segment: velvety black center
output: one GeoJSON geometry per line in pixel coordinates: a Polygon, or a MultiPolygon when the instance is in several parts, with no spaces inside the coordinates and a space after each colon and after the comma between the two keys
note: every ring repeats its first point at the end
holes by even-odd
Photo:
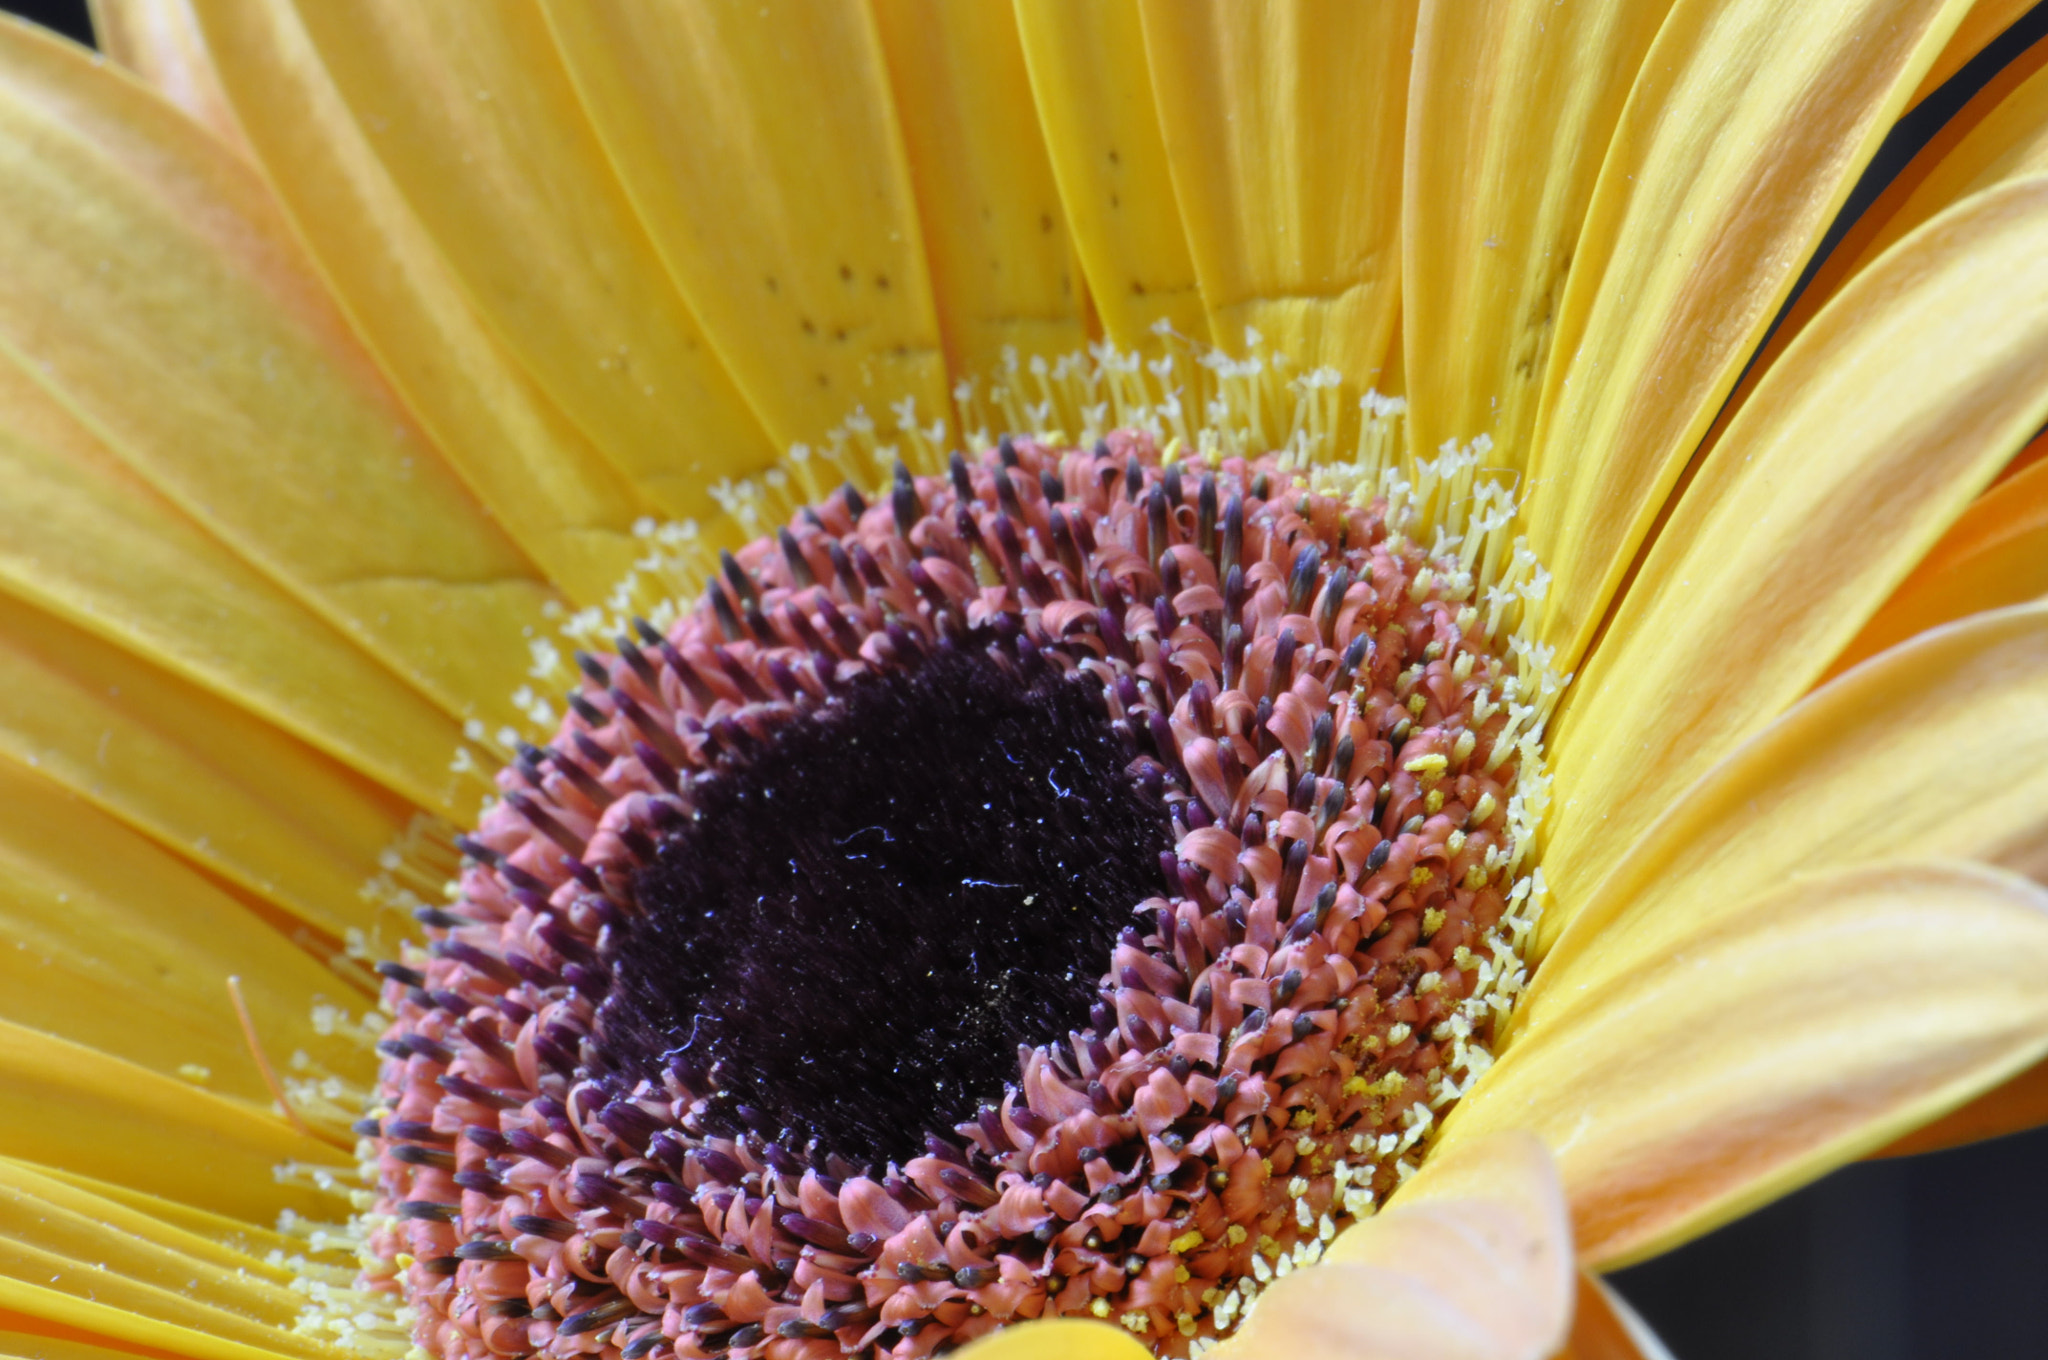
{"type": "Polygon", "coordinates": [[[1052,1042],[1085,1025],[1117,936],[1140,901],[1163,891],[1158,856],[1173,843],[1163,806],[1134,783],[1094,682],[1046,673],[1030,683],[987,656],[942,650],[913,671],[866,677],[816,715],[791,722],[752,762],[701,783],[693,822],[667,839],[636,885],[643,912],[616,949],[614,990],[600,1020],[605,1055],[635,1077],[675,1064],[700,1089],[715,1087],[713,1122],[730,1134],[744,1127],[873,1168],[920,1153],[925,1132],[951,1130],[1018,1078],[1018,1045],[1052,1042]]]}

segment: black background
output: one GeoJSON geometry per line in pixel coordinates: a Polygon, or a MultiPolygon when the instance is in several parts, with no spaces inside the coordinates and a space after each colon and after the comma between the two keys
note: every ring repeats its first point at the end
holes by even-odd
{"type": "MultiPolygon", "coordinates": [[[[1858,1164],[1678,1251],[1616,1274],[1611,1280],[1655,1327],[1679,1360],[1958,1360],[1962,1357],[2048,1357],[2048,1129],[1932,1156],[1858,1164]]],[[[2022,46],[2048,33],[2048,4],[2043,4],[1901,125],[1844,211],[1845,222],[1874,196],[1925,137],[2022,46]]],[[[0,0],[0,7],[90,42],[90,26],[83,0],[0,0]]]]}

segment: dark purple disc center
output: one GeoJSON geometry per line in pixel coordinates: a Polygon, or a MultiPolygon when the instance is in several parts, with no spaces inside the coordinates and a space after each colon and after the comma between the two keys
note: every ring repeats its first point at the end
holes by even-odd
{"type": "Polygon", "coordinates": [[[861,677],[827,706],[789,722],[752,759],[698,781],[693,821],[666,839],[635,885],[642,910],[613,951],[614,987],[599,1019],[599,1047],[616,1070],[641,1078],[673,1066],[695,1089],[711,1093],[711,1132],[753,1130],[788,1147],[874,1169],[921,1153],[926,1132],[948,1133],[1017,1080],[1019,1046],[1052,1043],[1087,1024],[1117,937],[1139,902],[1163,892],[1159,855],[1174,844],[1165,808],[1126,771],[1132,753],[1108,720],[1097,682],[1041,670],[1033,679],[985,654],[942,649],[916,667],[861,677]]]}

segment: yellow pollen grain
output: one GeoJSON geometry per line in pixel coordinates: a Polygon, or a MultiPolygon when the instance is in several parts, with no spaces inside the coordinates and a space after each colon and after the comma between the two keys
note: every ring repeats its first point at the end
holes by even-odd
{"type": "Polygon", "coordinates": [[[1411,871],[1410,882],[1412,887],[1421,888],[1430,882],[1434,876],[1433,871],[1425,866],[1418,866],[1411,871]]]}
{"type": "Polygon", "coordinates": [[[1468,839],[1466,833],[1462,829],[1454,830],[1446,840],[1445,846],[1447,854],[1454,856],[1462,852],[1468,839]]]}
{"type": "Polygon", "coordinates": [[[1426,811],[1432,815],[1441,811],[1445,803],[1445,795],[1442,789],[1438,788],[1429,790],[1425,795],[1424,804],[1426,811]]]}
{"type": "Polygon", "coordinates": [[[1441,929],[1447,918],[1447,913],[1441,908],[1433,907],[1424,911],[1421,934],[1425,939],[1432,936],[1441,929]]]}
{"type": "Polygon", "coordinates": [[[1427,706],[1427,697],[1420,692],[1410,695],[1406,705],[1411,714],[1420,716],[1427,706]]]}
{"type": "Polygon", "coordinates": [[[1424,777],[1441,776],[1448,766],[1448,757],[1439,753],[1431,753],[1413,758],[1405,763],[1404,770],[1424,777]]]}
{"type": "Polygon", "coordinates": [[[1468,729],[1459,734],[1453,746],[1452,759],[1461,764],[1469,760],[1476,747],[1477,735],[1468,729]]]}
{"type": "Polygon", "coordinates": [[[1203,1233],[1198,1229],[1192,1229],[1171,1240],[1170,1250],[1177,1255],[1186,1253],[1201,1245],[1205,1239],[1203,1233]]]}

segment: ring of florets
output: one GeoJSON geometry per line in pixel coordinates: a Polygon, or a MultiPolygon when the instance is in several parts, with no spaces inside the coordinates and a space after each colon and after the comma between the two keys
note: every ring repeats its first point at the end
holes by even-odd
{"type": "Polygon", "coordinates": [[[1344,1218],[1366,1215],[1403,1174],[1439,1107],[1484,1063],[1485,1029],[1519,969],[1503,930],[1516,854],[1510,810],[1520,762],[1508,667],[1471,602],[1471,560],[1425,553],[1378,500],[1311,488],[1270,457],[1192,468],[1163,461],[1147,436],[1121,431],[1085,450],[1014,439],[933,479],[900,474],[874,505],[845,489],[730,557],[696,609],[578,661],[586,680],[549,746],[523,749],[465,851],[459,899],[420,914],[432,940],[424,956],[389,966],[381,1106],[361,1130],[376,1141],[383,1228],[372,1243],[418,1313],[417,1339],[441,1360],[493,1356],[924,1355],[1018,1318],[1111,1317],[1167,1353],[1196,1350],[1233,1325],[1261,1283],[1317,1256],[1344,1218]],[[1071,1032],[1037,1034],[1006,1058],[1009,1079],[943,1129],[906,1129],[902,1155],[850,1160],[823,1138],[795,1144],[730,1096],[732,1066],[622,1059],[603,1014],[665,848],[682,841],[710,786],[754,767],[790,730],[825,719],[866,685],[915,674],[941,656],[1027,681],[1081,687],[1132,788],[1157,806],[1165,841],[1146,895],[1124,904],[1071,1032]]]}

